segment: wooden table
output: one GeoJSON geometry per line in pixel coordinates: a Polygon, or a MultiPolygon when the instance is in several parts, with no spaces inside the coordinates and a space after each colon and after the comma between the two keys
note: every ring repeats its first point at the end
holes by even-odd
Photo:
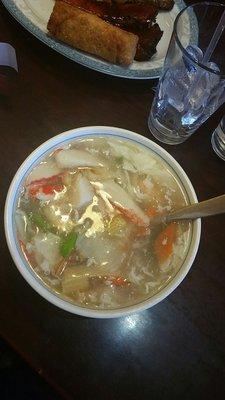
{"type": "MultiPolygon", "coordinates": [[[[25,281],[16,269],[6,245],[3,228],[3,210],[5,198],[9,184],[18,167],[29,153],[45,140],[63,131],[77,127],[91,125],[111,125],[133,130],[154,140],[147,127],[147,118],[153,95],[151,88],[155,82],[125,80],[103,75],[78,65],[57,54],[35,39],[16,22],[0,5],[0,40],[8,41],[16,48],[19,67],[19,75],[9,96],[0,98],[0,148],[1,192],[0,291],[0,333],[30,364],[66,398],[71,399],[125,400],[130,399],[186,399],[205,398],[222,399],[225,394],[225,375],[224,371],[225,351],[225,261],[224,240],[225,216],[213,217],[203,221],[201,243],[194,265],[184,281],[167,299],[153,308],[133,317],[110,320],[94,320],[75,316],[56,308],[38,295],[25,281]]],[[[225,185],[225,164],[213,152],[210,141],[212,128],[209,127],[183,144],[172,147],[163,145],[181,165],[190,177],[200,200],[224,193],[225,185]]]]}

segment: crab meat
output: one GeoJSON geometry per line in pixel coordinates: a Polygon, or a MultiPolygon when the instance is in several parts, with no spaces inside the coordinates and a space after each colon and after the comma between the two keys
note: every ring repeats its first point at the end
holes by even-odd
{"type": "Polygon", "coordinates": [[[56,161],[60,168],[74,168],[81,167],[79,168],[92,167],[98,167],[103,166],[98,159],[98,158],[85,151],[74,149],[66,149],[68,150],[63,150],[57,153],[55,156],[56,161]]]}
{"type": "Polygon", "coordinates": [[[27,179],[26,183],[29,185],[33,182],[42,180],[43,179],[47,179],[54,176],[58,175],[61,172],[59,168],[55,162],[53,161],[47,161],[49,162],[44,162],[35,167],[30,174],[27,179]]]}
{"type": "Polygon", "coordinates": [[[144,226],[148,226],[149,222],[149,218],[143,211],[128,194],[120,185],[111,180],[109,180],[102,183],[102,189],[106,192],[108,199],[114,206],[116,208],[123,214],[132,222],[139,225],[144,226]]]}
{"type": "Polygon", "coordinates": [[[72,189],[71,202],[74,207],[78,209],[82,207],[91,203],[93,199],[94,193],[93,189],[90,183],[86,177],[81,174],[78,174],[73,187],[72,189]]]}
{"type": "MultiPolygon", "coordinates": [[[[31,197],[36,198],[41,201],[45,202],[58,199],[64,195],[66,191],[66,189],[64,185],[60,184],[47,184],[43,183],[39,184],[40,183],[34,184],[36,183],[29,185],[27,189],[27,192],[31,197]]],[[[47,178],[46,181],[48,180],[47,178]]]]}

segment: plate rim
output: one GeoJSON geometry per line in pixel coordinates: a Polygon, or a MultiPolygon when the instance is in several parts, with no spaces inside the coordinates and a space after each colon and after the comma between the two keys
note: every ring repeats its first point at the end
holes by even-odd
{"type": "MultiPolygon", "coordinates": [[[[40,28],[36,25],[19,9],[14,0],[2,0],[2,3],[15,20],[25,29],[44,44],[60,54],[76,63],[93,70],[101,73],[119,78],[143,80],[158,79],[160,76],[164,66],[148,70],[129,70],[111,63],[104,61],[105,65],[99,64],[99,60],[93,56],[72,48],[71,47],[49,36],[40,28]],[[72,49],[72,52],[68,50],[72,49]]],[[[173,0],[180,11],[187,6],[183,0],[173,0]]]]}

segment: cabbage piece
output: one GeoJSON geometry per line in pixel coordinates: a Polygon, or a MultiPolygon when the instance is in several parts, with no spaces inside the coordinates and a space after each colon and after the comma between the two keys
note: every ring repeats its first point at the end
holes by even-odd
{"type": "Polygon", "coordinates": [[[102,235],[98,234],[94,237],[87,238],[86,236],[79,236],[76,245],[77,249],[80,253],[83,258],[92,259],[97,265],[102,266],[100,265],[106,266],[106,273],[108,274],[117,270],[120,266],[123,260],[125,259],[126,255],[118,245],[121,241],[121,237],[117,240],[113,240],[112,238],[107,238],[102,235]]]}
{"type": "Polygon", "coordinates": [[[72,206],[70,204],[56,203],[52,202],[52,203],[42,207],[42,211],[45,216],[49,222],[50,223],[60,232],[64,232],[68,233],[69,232],[73,229],[75,225],[75,221],[73,221],[71,217],[71,213],[73,210],[72,206]]]}
{"type": "Polygon", "coordinates": [[[90,286],[89,278],[102,276],[106,275],[107,268],[105,266],[101,267],[95,266],[88,267],[84,265],[78,265],[76,266],[67,268],[64,272],[62,276],[62,281],[61,281],[64,295],[65,294],[70,294],[75,291],[88,289],[90,286]]]}
{"type": "Polygon", "coordinates": [[[56,152],[55,158],[57,163],[59,167],[63,168],[92,167],[102,166],[102,165],[99,159],[93,155],[85,151],[74,149],[68,149],[66,150],[62,150],[57,153],[56,152]]]}
{"type": "Polygon", "coordinates": [[[15,214],[15,219],[17,230],[18,236],[21,241],[26,242],[27,238],[27,226],[29,222],[27,216],[25,212],[20,209],[18,209],[15,214]]]}
{"type": "Polygon", "coordinates": [[[59,249],[60,237],[51,233],[37,233],[32,239],[31,243],[35,258],[38,265],[46,274],[50,274],[53,267],[62,260],[59,249]]]}
{"type": "Polygon", "coordinates": [[[115,156],[119,157],[123,157],[124,161],[123,162],[123,168],[129,171],[134,172],[136,171],[141,172],[149,172],[155,167],[156,163],[156,161],[153,156],[143,149],[141,152],[138,148],[128,144],[124,144],[120,142],[112,141],[108,141],[108,143],[113,150],[115,156]]]}
{"type": "Polygon", "coordinates": [[[64,271],[61,282],[64,295],[65,294],[70,294],[74,292],[75,291],[88,289],[89,287],[89,275],[87,272],[87,267],[83,266],[77,266],[75,267],[69,268],[64,271]]]}

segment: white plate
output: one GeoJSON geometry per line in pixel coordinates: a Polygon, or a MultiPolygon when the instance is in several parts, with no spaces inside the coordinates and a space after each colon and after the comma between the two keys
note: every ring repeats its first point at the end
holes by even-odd
{"type": "MultiPolygon", "coordinates": [[[[179,11],[185,7],[183,0],[175,0],[175,5],[171,11],[159,12],[157,18],[157,22],[164,33],[157,47],[157,52],[150,61],[144,62],[140,62],[134,61],[129,68],[124,68],[102,60],[101,59],[77,50],[50,37],[47,32],[47,23],[54,5],[54,0],[1,0],[5,6],[18,22],[39,39],[55,50],[76,62],[95,70],[111,75],[134,79],[152,79],[157,78],[161,75],[164,60],[169,43],[173,28],[174,21],[179,11]]],[[[190,31],[190,22],[188,26],[184,26],[182,34],[187,35],[190,31]]]]}

